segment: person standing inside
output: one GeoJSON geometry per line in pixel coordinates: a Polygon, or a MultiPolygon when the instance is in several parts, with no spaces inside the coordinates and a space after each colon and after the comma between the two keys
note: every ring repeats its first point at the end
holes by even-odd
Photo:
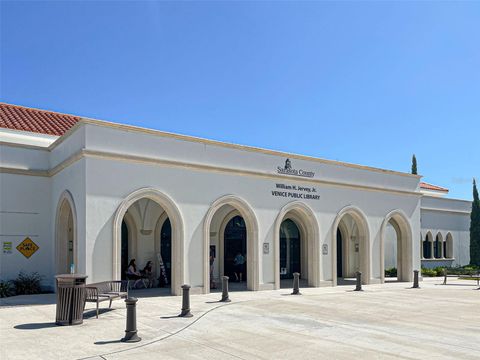
{"type": "Polygon", "coordinates": [[[236,279],[237,282],[239,282],[243,281],[243,275],[245,264],[245,257],[239,252],[238,252],[234,259],[234,267],[235,271],[234,272],[236,279]]]}

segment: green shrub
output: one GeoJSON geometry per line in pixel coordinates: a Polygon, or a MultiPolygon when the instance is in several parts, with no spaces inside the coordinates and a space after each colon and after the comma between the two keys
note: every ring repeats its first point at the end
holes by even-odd
{"type": "Polygon", "coordinates": [[[40,284],[42,276],[36,272],[29,274],[23,273],[25,272],[20,272],[17,279],[13,280],[12,282],[15,288],[16,295],[24,295],[37,294],[41,293],[41,288],[40,284]]]}
{"type": "Polygon", "coordinates": [[[385,272],[385,277],[396,277],[397,275],[397,270],[394,266],[393,268],[386,269],[385,272]]]}
{"type": "Polygon", "coordinates": [[[14,290],[11,282],[10,281],[6,281],[0,280],[0,298],[8,297],[14,295],[14,290]]]}
{"type": "MultiPolygon", "coordinates": [[[[444,271],[445,267],[438,266],[433,269],[434,272],[435,270],[436,276],[444,276],[444,271]]],[[[448,269],[447,270],[448,272],[448,269]]]]}
{"type": "Polygon", "coordinates": [[[421,267],[423,268],[421,270],[422,276],[427,277],[433,277],[437,276],[437,272],[433,269],[429,269],[421,267]]]}

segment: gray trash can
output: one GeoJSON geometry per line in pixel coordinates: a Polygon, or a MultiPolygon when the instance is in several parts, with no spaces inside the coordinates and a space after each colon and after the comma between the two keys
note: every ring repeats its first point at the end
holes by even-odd
{"type": "Polygon", "coordinates": [[[80,274],[64,274],[55,276],[56,280],[56,325],[75,325],[83,323],[83,313],[85,305],[85,298],[86,292],[85,285],[87,276],[80,274]]]}

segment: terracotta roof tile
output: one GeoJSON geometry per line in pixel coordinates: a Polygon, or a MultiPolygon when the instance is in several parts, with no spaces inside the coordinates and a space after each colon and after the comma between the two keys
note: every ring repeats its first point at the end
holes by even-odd
{"type": "Polygon", "coordinates": [[[51,135],[61,136],[79,121],[80,117],[48,111],[24,107],[22,106],[0,103],[0,128],[4,128],[16,130],[25,131],[51,135]]]}
{"type": "Polygon", "coordinates": [[[431,184],[423,182],[420,182],[420,187],[421,189],[437,191],[446,192],[450,191],[446,188],[445,188],[431,184]]]}

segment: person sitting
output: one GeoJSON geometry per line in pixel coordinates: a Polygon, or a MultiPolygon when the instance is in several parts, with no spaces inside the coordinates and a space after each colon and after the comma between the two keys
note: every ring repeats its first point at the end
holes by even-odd
{"type": "Polygon", "coordinates": [[[155,276],[153,272],[153,265],[152,261],[148,261],[146,265],[142,271],[141,269],[141,272],[142,276],[148,280],[148,287],[152,288],[154,284],[155,278],[155,276]]]}
{"type": "Polygon", "coordinates": [[[136,287],[139,282],[142,283],[143,278],[141,274],[137,269],[136,262],[135,264],[135,259],[131,259],[129,263],[128,268],[126,273],[127,277],[127,279],[131,280],[135,280],[133,287],[133,288],[137,288],[136,287]]]}

